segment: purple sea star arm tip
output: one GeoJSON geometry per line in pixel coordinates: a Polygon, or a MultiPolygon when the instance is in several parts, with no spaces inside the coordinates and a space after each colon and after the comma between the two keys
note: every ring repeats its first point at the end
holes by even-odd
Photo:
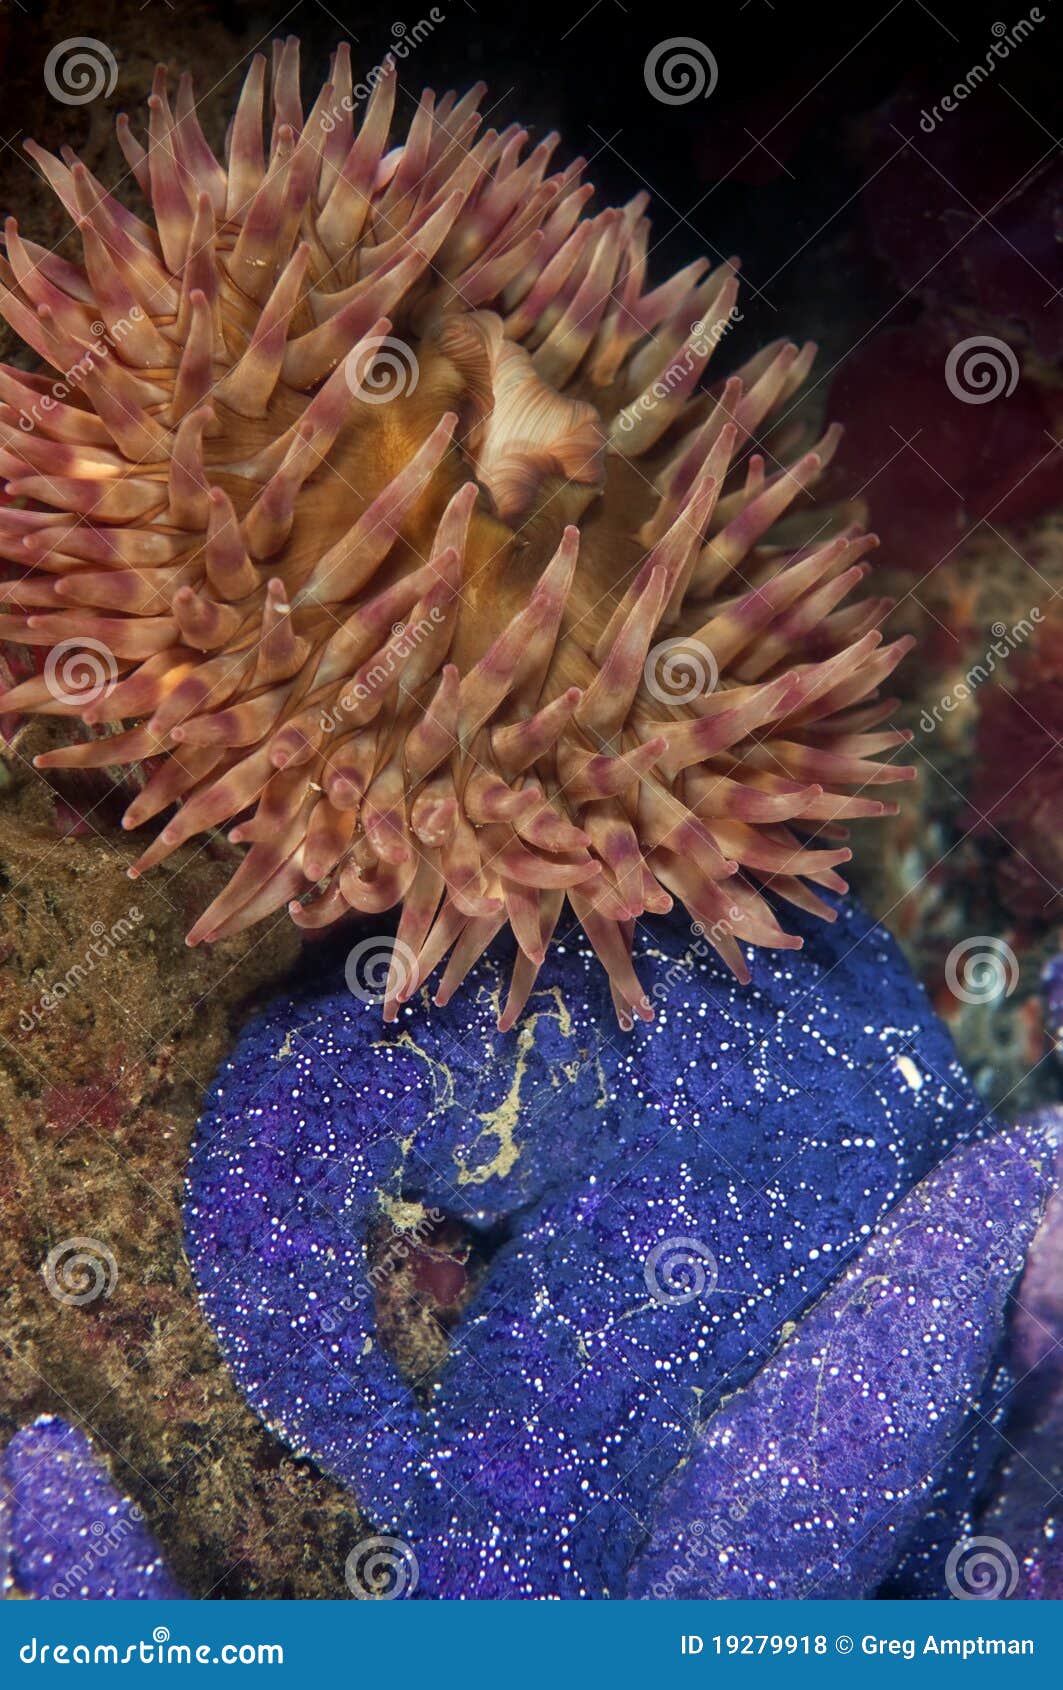
{"type": "Polygon", "coordinates": [[[891,1211],[844,1274],[748,1385],[710,1417],[685,1463],[657,1498],[655,1530],[633,1569],[629,1594],[644,1598],[821,1598],[870,1596],[888,1573],[966,1426],[1003,1333],[1005,1305],[1045,1198],[1052,1157],[1041,1131],[1011,1131],[956,1150],[891,1211]]]}
{"type": "Polygon", "coordinates": [[[1063,1600],[1063,1272],[1063,1105],[1040,1109],[1028,1122],[1046,1132],[1052,1144],[1055,1164],[1054,1188],[1030,1252],[1017,1292],[1009,1358],[1012,1375],[1010,1436],[973,1530],[1008,1548],[1006,1593],[1015,1599],[1063,1600]]]}
{"type": "Polygon", "coordinates": [[[169,1573],[138,1505],[117,1491],[100,1457],[82,1432],[60,1418],[45,1415],[16,1433],[0,1457],[5,1574],[4,1588],[24,1596],[55,1600],[180,1598],[183,1594],[169,1573]]]}

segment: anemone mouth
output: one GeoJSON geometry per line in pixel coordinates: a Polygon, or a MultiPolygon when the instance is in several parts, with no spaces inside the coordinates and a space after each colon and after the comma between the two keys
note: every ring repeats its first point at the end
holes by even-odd
{"type": "Polygon", "coordinates": [[[703,378],[736,313],[736,264],[696,264],[648,290],[646,199],[587,217],[581,162],[550,174],[557,136],[528,149],[524,131],[480,132],[479,94],[422,97],[405,138],[389,149],[396,81],[387,67],[356,129],[346,48],[304,120],[296,42],[274,49],[271,123],[264,138],[265,61],[255,59],[237,104],[223,164],[207,148],[187,76],[171,109],[164,72],[157,74],[144,144],[121,119],[118,137],[153,219],[129,213],[79,162],[29,150],[80,231],[84,261],[76,266],[24,241],[8,219],[0,311],[60,380],[0,367],[0,469],[14,503],[0,511],[0,554],[11,563],[0,633],[45,651],[44,673],[7,693],[2,707],[82,718],[94,737],[39,757],[40,767],[136,766],[144,778],[123,825],[170,816],[130,872],[146,872],[195,835],[223,825],[248,849],[233,879],[190,931],[191,944],[233,934],[285,907],[302,928],[402,906],[384,1003],[391,1018],[445,958],[441,1002],[506,923],[519,946],[502,1026],[519,1016],[567,901],[608,972],[621,1025],[653,1011],[630,962],[634,924],[677,899],[740,978],[749,978],[743,944],[793,946],[773,910],[779,898],[832,917],[815,887],[843,892],[844,822],[888,809],[864,789],[913,773],[881,757],[902,743],[876,693],[910,642],[880,643],[886,600],[842,604],[863,576],[873,536],[791,525],[834,448],[837,430],[794,457],[789,414],[815,350],[777,342],[724,381],[703,378]]]}

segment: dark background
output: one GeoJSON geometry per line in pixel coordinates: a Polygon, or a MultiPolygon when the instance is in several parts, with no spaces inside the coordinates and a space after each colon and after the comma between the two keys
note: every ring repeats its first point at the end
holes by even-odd
{"type": "MultiPolygon", "coordinates": [[[[313,98],[338,39],[350,38],[357,75],[365,77],[406,33],[394,140],[410,121],[419,92],[486,81],[485,124],[523,123],[534,139],[556,128],[563,138],[552,168],[584,154],[598,209],[650,191],[652,282],[697,257],[742,256],[741,319],[712,363],[711,380],[777,337],[818,341],[821,352],[801,395],[802,424],[817,433],[826,417],[844,424],[843,444],[822,488],[882,537],[876,567],[902,571],[902,618],[954,658],[959,650],[947,597],[958,548],[982,524],[1017,535],[1063,505],[1063,353],[1063,27],[1063,3],[872,0],[835,10],[782,0],[735,0],[711,6],[582,0],[567,8],[518,0],[444,0],[429,27],[429,0],[307,1],[265,6],[253,0],[0,1],[0,212],[16,212],[23,234],[62,251],[69,224],[21,150],[25,136],[72,148],[134,205],[138,194],[113,138],[114,117],[125,108],[140,132],[155,63],[194,71],[204,128],[218,150],[250,55],[291,31],[302,36],[304,98],[313,98]],[[112,95],[75,107],[58,101],[45,85],[44,61],[57,44],[81,34],[104,42],[119,70],[112,95]],[[945,382],[948,354],[974,334],[1006,343],[1022,375],[1005,404],[966,403],[945,382]],[[645,83],[648,54],[675,37],[695,37],[719,72],[711,94],[677,106],[655,99],[645,83]],[[931,132],[919,121],[1034,10],[1042,19],[931,132]]],[[[0,323],[0,357],[25,358],[0,323]]]]}
{"type": "MultiPolygon", "coordinates": [[[[653,193],[655,261],[660,276],[696,255],[741,252],[748,290],[743,336],[751,345],[786,331],[838,342],[893,308],[904,319],[895,281],[866,246],[862,187],[882,160],[866,156],[872,115],[909,90],[918,110],[942,96],[988,49],[994,22],[1012,25],[1031,10],[1024,0],[996,0],[990,5],[877,0],[834,9],[778,0],[736,0],[713,6],[582,0],[571,6],[445,0],[443,21],[410,54],[401,70],[408,103],[424,84],[440,89],[486,79],[491,123],[521,121],[537,133],[560,128],[563,158],[586,154],[601,203],[621,202],[644,186],[653,193]],[[720,71],[713,96],[682,106],[663,106],[648,94],[642,69],[654,45],[678,34],[697,37],[712,51],[720,71]]],[[[208,7],[182,0],[43,6],[1,0],[0,32],[4,85],[0,203],[25,218],[27,181],[12,152],[24,132],[45,140],[59,124],[78,146],[90,120],[84,110],[58,114],[42,89],[43,59],[55,41],[80,33],[109,42],[123,71],[111,110],[138,106],[153,57],[199,70],[198,84],[236,86],[247,54],[276,34],[298,33],[304,41],[305,88],[317,85],[336,39],[348,37],[363,71],[380,61],[400,20],[410,31],[430,10],[421,0],[264,6],[229,0],[208,7]]],[[[1051,0],[1043,0],[1045,21],[994,75],[1025,111],[1031,149],[1059,152],[1061,34],[1051,0]]],[[[919,197],[920,160],[903,151],[890,177],[919,197]]],[[[980,180],[992,176],[993,156],[968,161],[980,180]]],[[[966,110],[1001,102],[983,86],[966,110]]],[[[916,122],[909,124],[916,146],[926,147],[916,122]]]]}

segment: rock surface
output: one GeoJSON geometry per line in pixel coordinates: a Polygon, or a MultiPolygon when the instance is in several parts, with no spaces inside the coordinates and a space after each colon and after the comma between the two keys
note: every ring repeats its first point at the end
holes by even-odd
{"type": "Polygon", "coordinates": [[[139,847],[115,827],[106,804],[75,813],[28,765],[49,729],[34,723],[19,732],[0,772],[0,1277],[5,1289],[0,1324],[0,1444],[41,1413],[59,1413],[87,1425],[155,1529],[176,1577],[191,1595],[334,1595],[346,1548],[360,1534],[357,1512],[340,1489],[278,1449],[237,1395],[198,1309],[180,1238],[180,1199],[188,1149],[202,1094],[256,993],[270,989],[296,956],[299,942],[285,918],[273,931],[191,951],[183,942],[196,910],[226,879],[226,865],[208,852],[189,852],[168,871],[131,883],[125,872],[139,847]]]}

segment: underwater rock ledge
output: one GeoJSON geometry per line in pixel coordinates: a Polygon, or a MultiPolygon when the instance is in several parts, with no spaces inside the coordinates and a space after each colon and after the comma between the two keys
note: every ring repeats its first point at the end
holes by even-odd
{"type": "MultiPolygon", "coordinates": [[[[800,955],[755,954],[752,985],[741,989],[679,917],[655,924],[643,961],[656,978],[657,1020],[623,1037],[610,1024],[608,990],[586,941],[576,933],[548,959],[525,1021],[510,1035],[494,1025],[506,978],[504,949],[478,963],[461,1006],[430,1010],[419,999],[387,1028],[347,990],[341,970],[276,1000],[246,1030],[208,1098],[190,1168],[186,1242],[207,1317],[246,1397],[282,1438],[347,1484],[380,1531],[400,1535],[417,1559],[419,1597],[623,1597],[630,1567],[652,1531],[663,1488],[719,1409],[752,1378],[789,1365],[779,1347],[817,1302],[811,1321],[830,1320],[829,1294],[885,1215],[962,1142],[986,1139],[915,1195],[961,1268],[978,1257],[964,1231],[968,1175],[1000,1155],[995,1196],[1014,1210],[1013,1241],[952,1331],[958,1350],[939,1433],[893,1449],[898,1487],[946,1458],[946,1429],[978,1390],[999,1335],[1001,1305],[1051,1170],[1037,1140],[988,1138],[994,1127],[894,941],[850,900],[831,927],[805,919],[800,955]],[[477,1244],[487,1265],[440,1369],[414,1388],[379,1339],[368,1244],[383,1222],[410,1247],[443,1217],[477,1244]]],[[[779,1438],[804,1436],[803,1405],[779,1438]]],[[[775,1515],[773,1554],[783,1553],[784,1519],[775,1515]]],[[[736,1472],[750,1457],[746,1445],[733,1450],[736,1472]]],[[[910,1410],[926,1415],[913,1379],[910,1410]]]]}

